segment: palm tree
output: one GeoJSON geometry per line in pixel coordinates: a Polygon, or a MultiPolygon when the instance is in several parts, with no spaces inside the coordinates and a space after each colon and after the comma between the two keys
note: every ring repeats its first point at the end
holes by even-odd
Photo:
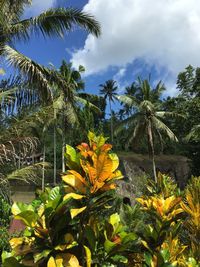
{"type": "Polygon", "coordinates": [[[172,141],[178,142],[178,140],[174,133],[172,132],[162,120],[165,116],[180,116],[172,112],[159,111],[160,103],[160,98],[161,94],[164,89],[164,86],[160,81],[154,89],[152,89],[148,80],[143,81],[139,79],[138,88],[134,94],[135,95],[121,95],[116,97],[123,103],[133,108],[134,110],[133,114],[124,120],[118,126],[115,133],[119,133],[125,127],[129,131],[128,144],[132,143],[136,144],[142,137],[147,136],[148,144],[149,155],[151,155],[152,159],[154,179],[157,183],[154,146],[155,138],[156,134],[163,146],[162,134],[164,134],[172,141]]]}
{"type": "Polygon", "coordinates": [[[77,25],[98,37],[100,33],[100,27],[97,21],[90,15],[80,10],[72,8],[59,8],[49,9],[38,16],[22,20],[21,19],[22,16],[26,7],[32,3],[32,0],[2,0],[0,3],[0,56],[5,57],[8,62],[19,70],[26,77],[28,77],[30,84],[36,83],[38,88],[46,89],[45,97],[49,96],[51,91],[49,86],[47,77],[48,73],[43,67],[21,53],[14,48],[15,41],[20,40],[26,41],[30,39],[33,33],[41,33],[44,37],[57,36],[62,37],[66,31],[70,31],[77,25]]]}
{"type": "Polygon", "coordinates": [[[118,88],[116,84],[116,81],[112,80],[108,80],[104,83],[106,84],[100,84],[101,89],[100,90],[100,94],[104,95],[104,97],[106,100],[108,99],[110,111],[111,117],[111,141],[113,144],[113,117],[111,103],[115,101],[113,100],[116,99],[117,94],[116,92],[118,88]]]}
{"type": "MultiPolygon", "coordinates": [[[[78,107],[80,104],[84,106],[87,105],[94,110],[99,111],[97,107],[88,101],[83,98],[79,91],[84,89],[84,83],[81,77],[81,75],[85,70],[83,66],[79,66],[79,69],[77,70],[72,69],[72,65],[67,63],[63,61],[59,70],[59,71],[54,70],[56,69],[51,70],[51,79],[50,79],[53,84],[54,89],[54,98],[53,105],[55,112],[55,120],[58,112],[62,114],[62,125],[60,131],[62,134],[62,172],[65,172],[65,149],[66,139],[65,141],[67,126],[72,125],[79,122],[78,114],[78,107]]],[[[55,142],[56,144],[56,133],[54,130],[54,134],[55,142]]]]}

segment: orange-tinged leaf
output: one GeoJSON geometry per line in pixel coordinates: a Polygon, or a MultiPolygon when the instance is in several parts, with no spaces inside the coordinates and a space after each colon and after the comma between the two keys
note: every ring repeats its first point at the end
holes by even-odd
{"type": "Polygon", "coordinates": [[[71,217],[72,219],[78,215],[79,214],[83,212],[87,207],[88,206],[84,206],[84,207],[77,209],[71,209],[70,211],[71,217]]]}
{"type": "Polygon", "coordinates": [[[95,159],[94,163],[94,167],[96,170],[96,176],[98,180],[102,182],[106,180],[111,177],[112,171],[112,161],[107,154],[103,152],[103,153],[100,154],[98,158],[95,159]]]}
{"type": "Polygon", "coordinates": [[[101,187],[101,191],[106,191],[116,189],[116,184],[112,183],[113,184],[104,184],[102,188],[101,187]]]}
{"type": "Polygon", "coordinates": [[[110,144],[104,144],[101,148],[101,152],[107,152],[111,150],[112,149],[112,145],[110,144]]]}

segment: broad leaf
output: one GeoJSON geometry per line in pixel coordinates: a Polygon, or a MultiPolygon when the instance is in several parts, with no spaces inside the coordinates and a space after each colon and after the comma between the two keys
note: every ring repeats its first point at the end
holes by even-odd
{"type": "Polygon", "coordinates": [[[72,219],[78,215],[79,214],[83,212],[87,207],[86,206],[78,209],[71,209],[70,211],[71,217],[72,219]]]}

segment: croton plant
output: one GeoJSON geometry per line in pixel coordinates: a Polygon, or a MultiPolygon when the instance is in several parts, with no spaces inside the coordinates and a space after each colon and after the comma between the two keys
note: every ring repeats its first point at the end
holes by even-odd
{"type": "MultiPolygon", "coordinates": [[[[128,242],[127,235],[122,226],[116,229],[116,225],[120,225],[118,216],[111,216],[107,221],[103,227],[100,221],[105,210],[112,208],[111,202],[113,199],[112,192],[116,185],[116,180],[121,179],[123,174],[118,170],[119,160],[117,155],[111,152],[112,146],[106,143],[106,139],[102,135],[97,136],[90,131],[88,135],[89,142],[78,145],[76,149],[68,145],[66,147],[66,160],[68,169],[66,173],[62,176],[63,184],[55,187],[53,189],[47,188],[40,195],[37,201],[31,204],[14,203],[12,207],[12,212],[15,219],[22,221],[26,227],[21,237],[13,238],[10,240],[11,252],[4,252],[2,257],[3,261],[3,266],[9,267],[26,266],[38,266],[58,267],[67,266],[74,267],[85,266],[89,267],[92,263],[92,256],[95,255],[97,248],[101,251],[103,257],[109,259],[109,254],[115,246],[120,246],[124,239],[126,243],[128,242]],[[103,242],[102,247],[97,244],[100,235],[103,242]],[[109,230],[104,230],[106,223],[110,225],[109,230]]],[[[96,258],[96,266],[101,266],[96,258]]],[[[112,252],[112,257],[116,256],[112,252]]]]}

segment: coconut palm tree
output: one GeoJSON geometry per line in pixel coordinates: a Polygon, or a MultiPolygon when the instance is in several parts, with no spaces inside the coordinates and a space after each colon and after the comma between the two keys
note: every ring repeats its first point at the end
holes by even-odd
{"type": "MultiPolygon", "coordinates": [[[[99,109],[94,105],[85,99],[79,92],[79,91],[84,89],[84,83],[80,75],[84,72],[83,66],[79,66],[78,70],[73,69],[71,64],[69,64],[63,61],[58,71],[53,68],[50,72],[50,84],[51,82],[54,89],[53,94],[54,99],[53,102],[53,106],[55,113],[55,119],[57,118],[57,114],[62,116],[61,121],[62,121],[60,130],[62,137],[62,172],[65,172],[65,149],[66,139],[65,141],[67,126],[72,125],[79,123],[78,112],[78,108],[81,104],[83,106],[87,105],[98,113],[99,109]]],[[[56,131],[54,131],[54,144],[56,144],[56,131]]]]}
{"type": "Polygon", "coordinates": [[[113,144],[113,119],[112,108],[111,104],[116,98],[117,94],[116,92],[118,88],[116,84],[116,81],[112,80],[107,80],[104,84],[100,84],[101,89],[100,90],[100,94],[103,95],[106,100],[108,100],[109,104],[110,111],[111,117],[111,141],[113,144]]]}
{"type": "Polygon", "coordinates": [[[21,20],[23,14],[26,7],[32,3],[32,0],[0,0],[0,57],[4,57],[10,64],[19,69],[19,70],[26,78],[27,76],[30,83],[31,84],[35,83],[39,89],[43,88],[45,93],[45,98],[50,95],[51,90],[49,86],[47,77],[48,73],[43,67],[21,53],[14,48],[14,43],[19,40],[27,41],[31,38],[32,34],[41,33],[44,37],[57,36],[62,37],[66,31],[70,31],[77,25],[98,37],[100,33],[100,27],[97,21],[90,15],[80,10],[72,8],[55,8],[49,9],[38,16],[21,20]]]}
{"type": "Polygon", "coordinates": [[[148,146],[149,154],[152,157],[153,171],[155,181],[157,182],[156,170],[155,161],[155,155],[154,148],[155,138],[157,135],[161,144],[163,144],[162,134],[164,134],[172,141],[178,142],[178,140],[174,133],[172,132],[162,120],[164,118],[167,116],[179,116],[172,112],[160,111],[160,98],[161,94],[164,89],[164,86],[160,81],[157,85],[153,90],[150,85],[149,80],[143,80],[139,79],[138,84],[139,86],[134,95],[121,95],[117,97],[121,103],[132,107],[134,111],[132,115],[122,121],[117,127],[115,132],[118,133],[125,127],[129,133],[127,144],[131,143],[136,144],[142,137],[146,136],[148,141],[148,146]]]}

